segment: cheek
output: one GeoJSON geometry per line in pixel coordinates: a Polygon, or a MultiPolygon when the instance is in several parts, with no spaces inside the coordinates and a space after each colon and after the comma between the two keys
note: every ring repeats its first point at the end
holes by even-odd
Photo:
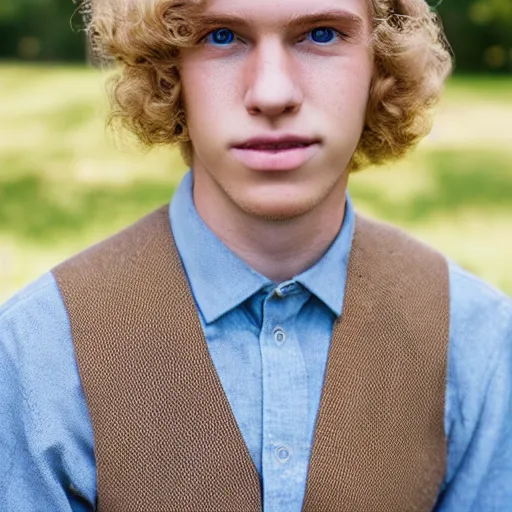
{"type": "Polygon", "coordinates": [[[332,59],[317,66],[313,65],[306,66],[302,71],[306,77],[305,84],[309,92],[309,96],[315,105],[320,108],[330,122],[335,124],[346,130],[347,126],[353,125],[355,129],[359,129],[359,124],[363,122],[367,106],[372,72],[372,67],[367,55],[361,55],[356,58],[355,56],[332,59]]]}
{"type": "Polygon", "coordinates": [[[192,130],[197,126],[202,131],[208,131],[214,135],[219,126],[218,119],[225,118],[234,109],[240,95],[238,89],[240,82],[238,70],[233,66],[222,65],[213,61],[188,63],[187,66],[182,68],[182,79],[183,97],[189,126],[192,130]]]}

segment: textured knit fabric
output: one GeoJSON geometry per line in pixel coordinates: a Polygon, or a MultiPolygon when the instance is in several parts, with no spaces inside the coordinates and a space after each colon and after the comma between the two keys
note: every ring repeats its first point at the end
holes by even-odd
{"type": "MultiPolygon", "coordinates": [[[[68,310],[77,358],[95,433],[99,511],[110,512],[121,510],[156,512],[167,509],[188,512],[261,510],[260,482],[212,363],[178,252],[172,240],[167,211],[163,207],[127,229],[57,267],[54,272],[68,310]]],[[[449,295],[447,266],[443,257],[396,229],[358,217],[356,224],[353,245],[348,264],[346,302],[343,314],[334,327],[308,474],[304,512],[431,511],[445,471],[444,403],[449,326],[449,295]]],[[[288,448],[277,448],[277,459],[284,467],[292,455],[288,448]]],[[[283,348],[281,340],[272,344],[275,355],[283,348]]],[[[284,383],[293,390],[293,378],[284,383]]]]}
{"type": "MultiPolygon", "coordinates": [[[[15,297],[0,310],[0,510],[19,511],[36,511],[45,510],[72,511],[92,510],[96,489],[92,433],[77,373],[67,316],[53,278],[48,273],[15,297]]],[[[510,408],[512,381],[512,306],[509,299],[452,264],[450,268],[451,306],[450,355],[445,417],[445,429],[448,436],[448,461],[445,482],[436,510],[448,512],[512,510],[512,430],[510,408]]],[[[242,357],[234,373],[230,352],[226,352],[226,360],[216,367],[230,372],[231,379],[244,383],[252,361],[242,357]]],[[[193,233],[196,226],[186,211],[182,211],[179,224],[193,233]]],[[[261,414],[254,407],[246,407],[246,424],[256,423],[261,414]],[[253,412],[257,421],[250,421],[253,412]]],[[[220,243],[212,246],[204,243],[208,258],[215,257],[216,250],[227,251],[220,243]]],[[[323,262],[319,262],[317,289],[327,288],[330,277],[321,280],[323,262]]],[[[236,403],[236,386],[232,385],[228,394],[231,404],[236,403]]],[[[241,274],[235,289],[244,288],[246,274],[241,274]]],[[[222,370],[218,372],[225,388],[229,379],[222,370]]],[[[261,380],[254,380],[255,395],[261,388],[261,380]]],[[[296,493],[300,493],[304,483],[296,482],[296,493]]],[[[253,321],[249,314],[245,314],[249,326],[253,321]]],[[[174,199],[188,192],[182,189],[174,199]]],[[[229,275],[232,268],[226,267],[224,274],[229,275]]],[[[218,282],[227,286],[231,279],[218,282]]],[[[243,400],[239,398],[240,409],[244,408],[243,400]]],[[[261,439],[252,438],[261,445],[261,439]]],[[[298,510],[291,507],[280,510],[298,510]]],[[[323,339],[318,332],[317,341],[323,339]]]]}

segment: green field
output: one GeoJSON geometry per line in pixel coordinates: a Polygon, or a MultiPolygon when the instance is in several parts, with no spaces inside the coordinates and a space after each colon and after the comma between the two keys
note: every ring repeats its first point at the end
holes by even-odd
{"type": "MultiPolygon", "coordinates": [[[[3,64],[0,70],[0,302],[67,256],[119,229],[170,198],[185,169],[177,153],[165,148],[144,155],[125,142],[115,144],[110,133],[104,129],[105,104],[101,76],[97,71],[76,67],[20,66],[3,64]]],[[[451,79],[431,136],[407,159],[397,165],[364,171],[351,179],[351,193],[359,209],[401,226],[441,250],[448,256],[507,292],[512,292],[512,78],[465,78],[451,79]]]]}

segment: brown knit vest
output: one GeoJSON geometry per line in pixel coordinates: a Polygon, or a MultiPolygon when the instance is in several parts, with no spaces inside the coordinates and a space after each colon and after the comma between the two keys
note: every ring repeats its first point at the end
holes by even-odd
{"type": "MultiPolygon", "coordinates": [[[[80,374],[94,429],[98,485],[98,510],[102,512],[158,512],[177,511],[254,512],[262,510],[261,483],[210,357],[188,282],[172,238],[167,208],[162,208],[115,236],[62,264],[54,272],[68,311],[80,374]]],[[[307,512],[372,512],[429,511],[433,508],[445,469],[444,402],[449,324],[449,295],[447,265],[442,257],[395,229],[357,217],[342,317],[335,323],[310,462],[303,510],[307,512]]]]}

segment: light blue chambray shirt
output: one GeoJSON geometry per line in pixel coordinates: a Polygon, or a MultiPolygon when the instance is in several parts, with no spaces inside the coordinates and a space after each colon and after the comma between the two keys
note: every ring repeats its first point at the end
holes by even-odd
{"type": "MultiPolygon", "coordinates": [[[[288,282],[276,284],[249,268],[212,233],[199,217],[192,202],[192,179],[189,173],[182,182],[171,204],[172,230],[191,285],[210,352],[244,439],[261,477],[265,511],[299,512],[302,505],[315,420],[318,409],[333,321],[341,314],[348,259],[354,228],[354,211],[349,198],[343,227],[328,251],[316,265],[288,282]]],[[[96,484],[92,429],[77,370],[67,314],[52,274],[47,274],[11,299],[0,311],[0,512],[94,511],[96,484]]],[[[449,363],[446,396],[445,423],[448,446],[446,476],[435,511],[450,512],[512,512],[512,302],[508,298],[450,262],[449,271],[451,293],[449,363]]]]}

